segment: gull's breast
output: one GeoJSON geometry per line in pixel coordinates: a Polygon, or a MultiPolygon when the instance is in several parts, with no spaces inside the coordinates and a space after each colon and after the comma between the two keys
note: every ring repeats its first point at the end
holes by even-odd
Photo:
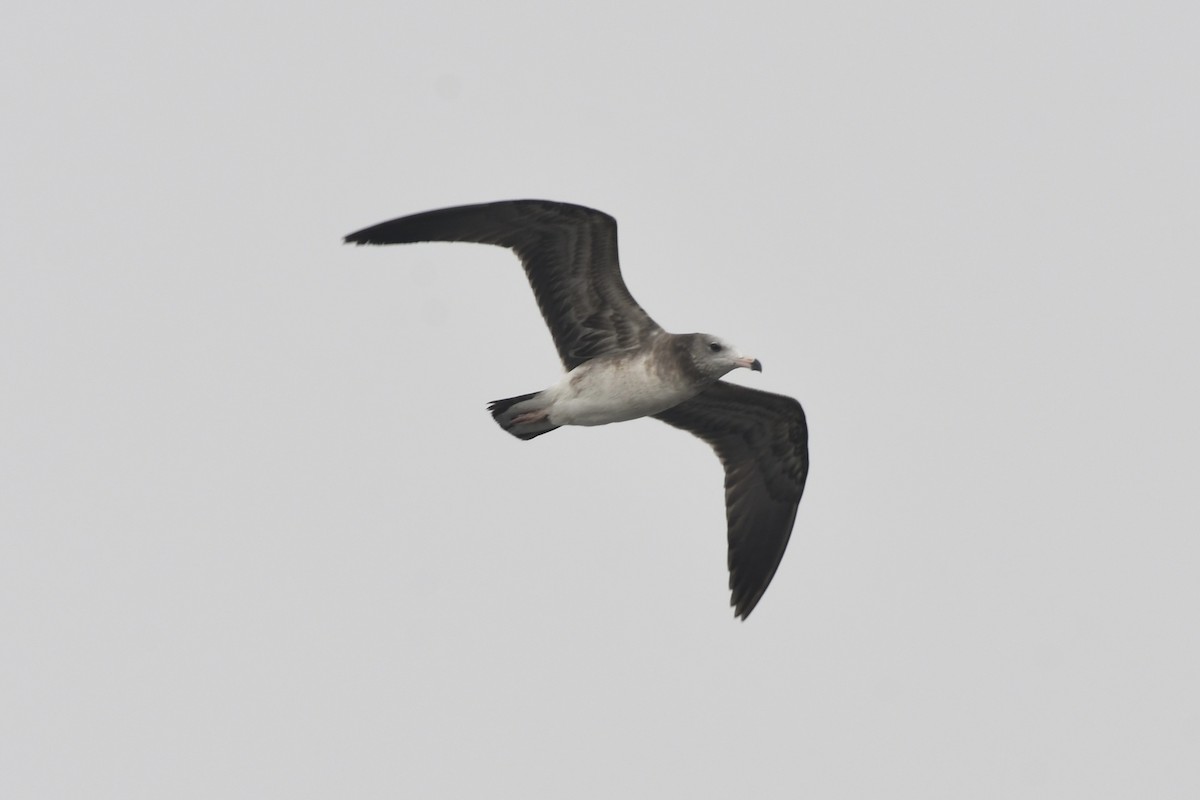
{"type": "Polygon", "coordinates": [[[561,382],[551,390],[556,394],[549,408],[550,421],[557,425],[593,426],[625,421],[662,412],[695,395],[702,387],[664,377],[662,370],[654,369],[647,354],[628,357],[588,361],[566,374],[561,382]]]}

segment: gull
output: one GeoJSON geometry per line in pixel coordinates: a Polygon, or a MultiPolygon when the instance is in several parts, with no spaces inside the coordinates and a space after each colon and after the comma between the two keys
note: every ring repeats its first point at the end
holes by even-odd
{"type": "Polygon", "coordinates": [[[544,390],[493,401],[488,407],[500,427],[519,439],[530,440],[566,425],[595,426],[650,416],[695,435],[712,446],[724,467],[730,599],[736,617],[744,620],[756,606],[774,576],[789,541],[808,472],[807,424],[803,409],[795,399],[719,380],[738,367],[761,372],[761,363],[718,336],[703,333],[669,334],[650,318],[625,287],[618,261],[616,220],[608,214],[579,205],[542,200],[513,200],[440,209],[394,219],[348,234],[345,243],[378,245],[426,242],[466,242],[492,244],[512,249],[522,264],[566,372],[558,383],[544,390]]]}

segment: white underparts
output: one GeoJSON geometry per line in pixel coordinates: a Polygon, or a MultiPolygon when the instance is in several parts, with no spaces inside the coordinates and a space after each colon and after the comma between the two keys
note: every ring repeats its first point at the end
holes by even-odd
{"type": "Polygon", "coordinates": [[[551,400],[546,408],[550,422],[556,425],[594,426],[629,420],[658,413],[674,406],[695,395],[703,387],[664,379],[660,371],[652,368],[649,357],[642,355],[616,359],[597,359],[581,365],[565,375],[559,383],[542,394],[551,400]]]}

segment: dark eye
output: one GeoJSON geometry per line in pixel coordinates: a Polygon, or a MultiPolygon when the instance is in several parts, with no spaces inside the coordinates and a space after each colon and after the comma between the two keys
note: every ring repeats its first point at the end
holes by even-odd
{"type": "Polygon", "coordinates": [[[716,342],[712,342],[709,346],[710,351],[715,353],[719,352],[724,348],[721,344],[716,342]]]}

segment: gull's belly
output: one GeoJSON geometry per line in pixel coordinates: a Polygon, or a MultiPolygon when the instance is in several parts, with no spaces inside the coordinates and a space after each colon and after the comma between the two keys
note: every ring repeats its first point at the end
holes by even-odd
{"type": "Polygon", "coordinates": [[[681,387],[663,380],[643,359],[613,363],[589,362],[568,373],[560,384],[554,388],[555,398],[549,409],[550,421],[558,425],[594,426],[629,420],[658,413],[672,407],[696,394],[700,387],[681,387]]]}

